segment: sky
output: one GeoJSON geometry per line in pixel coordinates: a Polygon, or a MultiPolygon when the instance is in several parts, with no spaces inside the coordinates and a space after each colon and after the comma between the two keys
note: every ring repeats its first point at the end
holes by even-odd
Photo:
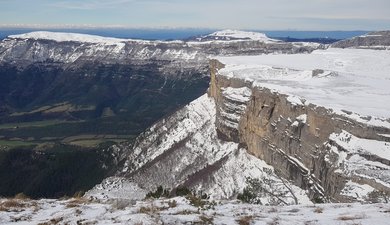
{"type": "Polygon", "coordinates": [[[132,28],[210,28],[223,29],[227,28],[238,29],[285,30],[390,30],[390,0],[261,0],[82,0],[0,0],[0,26],[65,26],[122,26],[132,28]]]}

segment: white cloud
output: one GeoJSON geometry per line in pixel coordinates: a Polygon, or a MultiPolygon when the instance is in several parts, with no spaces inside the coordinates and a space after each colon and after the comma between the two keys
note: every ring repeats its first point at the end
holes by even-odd
{"type": "Polygon", "coordinates": [[[91,10],[96,9],[113,8],[118,7],[118,5],[123,5],[121,4],[127,3],[134,2],[134,0],[95,0],[75,1],[68,0],[66,1],[61,1],[53,3],[50,4],[50,5],[61,8],[72,9],[91,10]]]}
{"type": "Polygon", "coordinates": [[[87,24],[121,24],[126,26],[145,27],[200,27],[223,28],[256,29],[308,29],[312,30],[333,29],[363,29],[367,30],[380,29],[390,29],[390,0],[252,0],[82,0],[60,0],[56,1],[46,0],[27,1],[23,0],[0,0],[0,21],[16,21],[22,23],[40,23],[47,21],[47,16],[41,15],[51,14],[51,23],[67,24],[72,23],[87,24]]]}

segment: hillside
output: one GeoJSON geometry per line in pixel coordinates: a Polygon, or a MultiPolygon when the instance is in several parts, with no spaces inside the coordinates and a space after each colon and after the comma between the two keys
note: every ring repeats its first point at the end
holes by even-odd
{"type": "Polygon", "coordinates": [[[90,35],[42,31],[10,36],[0,42],[0,162],[3,167],[0,171],[0,177],[7,181],[0,185],[0,195],[11,196],[20,192],[24,192],[33,197],[58,197],[72,194],[77,191],[85,191],[118,169],[118,160],[115,152],[105,151],[109,146],[116,143],[127,142],[131,145],[135,138],[148,127],[160,119],[172,113],[205,93],[209,84],[208,59],[214,55],[247,55],[279,52],[284,53],[309,52],[321,46],[298,43],[270,42],[258,39],[249,39],[244,36],[255,34],[237,31],[241,36],[233,40],[193,41],[153,41],[109,38],[90,35]],[[53,188],[44,189],[48,185],[53,188]]]}
{"type": "MultiPolygon", "coordinates": [[[[326,50],[317,50],[309,54],[244,56],[221,57],[211,61],[211,79],[208,94],[199,98],[170,116],[158,122],[138,137],[133,145],[118,145],[113,147],[119,154],[119,160],[124,163],[114,177],[107,179],[86,194],[98,198],[122,198],[112,193],[120,193],[121,188],[153,191],[160,185],[173,191],[183,186],[200,193],[204,193],[214,199],[234,198],[250,184],[247,179],[259,179],[262,183],[263,193],[259,199],[264,205],[274,201],[275,194],[286,200],[276,204],[286,205],[310,201],[343,202],[368,202],[387,201],[389,193],[389,152],[390,118],[388,106],[388,70],[389,52],[380,50],[340,49],[331,48],[326,50]]],[[[126,197],[132,198],[131,190],[126,197]]]]}

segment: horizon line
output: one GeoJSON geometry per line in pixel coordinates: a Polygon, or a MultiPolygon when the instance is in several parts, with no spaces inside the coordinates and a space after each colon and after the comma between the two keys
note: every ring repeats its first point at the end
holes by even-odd
{"type": "Polygon", "coordinates": [[[377,31],[383,31],[381,30],[376,30],[354,29],[349,29],[343,30],[337,29],[331,30],[333,29],[317,30],[288,28],[284,29],[279,29],[271,30],[273,29],[250,28],[231,28],[199,27],[186,27],[164,26],[158,26],[154,27],[150,26],[140,26],[118,25],[105,25],[83,24],[0,24],[0,29],[129,29],[152,30],[183,30],[187,29],[194,30],[225,30],[229,29],[231,30],[254,31],[296,31],[319,32],[349,32],[362,31],[366,32],[377,31]]]}

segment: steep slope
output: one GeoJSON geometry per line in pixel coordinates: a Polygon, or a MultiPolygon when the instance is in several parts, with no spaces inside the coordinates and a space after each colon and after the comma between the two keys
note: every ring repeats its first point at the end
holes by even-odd
{"type": "MultiPolygon", "coordinates": [[[[387,201],[390,191],[389,169],[390,149],[390,119],[388,104],[390,94],[388,90],[388,76],[390,55],[388,51],[349,49],[316,50],[310,54],[222,57],[211,61],[211,78],[209,90],[209,97],[203,96],[169,117],[156,124],[138,138],[135,146],[115,146],[121,160],[125,162],[122,170],[117,173],[118,178],[107,178],[108,184],[118,179],[131,180],[132,184],[148,191],[154,190],[159,185],[170,189],[185,186],[202,193],[206,193],[214,198],[232,198],[246,186],[245,177],[271,181],[273,189],[288,194],[283,197],[292,204],[295,195],[299,202],[321,199],[333,202],[350,202],[359,201],[366,202],[387,201]]],[[[89,195],[99,198],[94,192],[109,193],[116,188],[106,184],[105,188],[99,186],[89,195]]],[[[271,195],[267,195],[261,202],[266,204],[272,202],[271,195]]],[[[272,190],[264,191],[269,194],[272,190]]]]}
{"type": "MultiPolygon", "coordinates": [[[[114,146],[114,148],[121,152],[120,157],[124,157],[125,162],[122,170],[118,172],[117,177],[108,178],[103,183],[87,193],[87,196],[92,196],[99,199],[111,198],[123,198],[120,189],[139,189],[139,187],[147,192],[155,190],[159,186],[173,190],[178,187],[184,186],[192,189],[200,193],[204,193],[213,198],[230,198],[241,192],[245,185],[246,177],[259,178],[267,177],[277,188],[276,192],[285,193],[286,202],[295,203],[294,196],[297,196],[300,203],[309,202],[305,192],[294,186],[284,185],[284,181],[273,173],[273,168],[265,164],[262,160],[250,155],[235,142],[228,142],[218,139],[215,126],[216,112],[214,100],[204,95],[169,117],[164,119],[156,124],[139,136],[134,146],[114,146]],[[294,193],[288,192],[290,187],[294,193]],[[123,184],[118,187],[118,182],[123,184]],[[115,196],[115,192],[120,194],[115,196]]],[[[130,191],[125,195],[131,199],[139,199],[138,191],[130,191]]],[[[271,201],[273,196],[265,196],[262,201],[265,205],[271,201]]]]}
{"type": "Polygon", "coordinates": [[[167,109],[157,108],[152,112],[163,110],[166,114],[201,95],[207,89],[208,75],[208,58],[213,55],[257,54],[275,52],[293,53],[298,52],[309,52],[320,46],[303,46],[296,44],[280,42],[276,43],[267,43],[263,40],[240,39],[229,41],[200,42],[196,41],[149,41],[125,39],[107,38],[91,35],[45,32],[33,32],[25,34],[11,36],[0,42],[0,97],[1,107],[0,112],[1,120],[5,122],[40,119],[47,117],[58,117],[78,119],[94,118],[104,116],[104,112],[109,110],[116,114],[127,112],[126,117],[132,117],[144,112],[148,106],[160,100],[165,104],[167,109]],[[57,104],[68,104],[61,110],[46,110],[57,104]],[[16,112],[23,112],[18,114],[11,114],[16,112]]]}
{"type": "MultiPolygon", "coordinates": [[[[309,52],[320,46],[307,46],[300,44],[279,42],[273,43],[243,38],[228,41],[218,40],[206,42],[194,41],[151,41],[109,38],[90,35],[46,32],[34,32],[25,34],[10,36],[0,42],[0,149],[22,148],[32,152],[31,156],[46,154],[45,150],[53,148],[53,157],[57,158],[64,146],[101,153],[95,157],[104,157],[98,165],[104,169],[104,175],[111,172],[111,163],[106,161],[106,154],[111,159],[111,152],[101,151],[114,142],[133,141],[136,136],[161,118],[172,113],[205,93],[209,83],[208,58],[215,55],[256,54],[279,52],[287,53],[302,52],[309,52]]],[[[39,186],[30,184],[34,178],[43,176],[41,185],[45,185],[44,180],[57,182],[49,168],[36,170],[38,161],[31,159],[32,167],[35,175],[22,179],[3,170],[3,175],[11,183],[24,183],[17,189],[4,185],[3,195],[11,195],[25,191],[24,187],[39,186]]],[[[80,174],[72,172],[78,166],[64,161],[63,167],[57,169],[62,173],[69,173],[68,185],[51,185],[60,188],[61,192],[53,189],[53,193],[61,193],[74,194],[62,189],[78,187],[79,180],[70,178],[86,176],[95,177],[94,169],[78,170],[80,174]]],[[[7,163],[15,166],[12,170],[17,174],[24,174],[26,167],[19,159],[7,157],[8,152],[0,152],[0,158],[10,159],[7,163]]],[[[49,195],[46,197],[57,197],[57,195],[49,195]]]]}
{"type": "Polygon", "coordinates": [[[344,201],[367,200],[375,195],[379,198],[390,195],[389,173],[390,145],[388,137],[390,133],[390,110],[387,103],[390,99],[388,76],[390,55],[388,51],[350,49],[346,50],[329,49],[324,51],[317,50],[311,54],[300,54],[292,56],[283,55],[221,58],[212,64],[212,81],[210,92],[217,104],[217,130],[225,140],[233,140],[248,148],[248,152],[262,159],[280,170],[280,174],[302,188],[310,190],[311,195],[323,195],[331,201],[344,201]],[[250,88],[252,92],[244,113],[231,124],[231,118],[226,116],[226,105],[233,103],[223,95],[226,88],[250,88]]]}

